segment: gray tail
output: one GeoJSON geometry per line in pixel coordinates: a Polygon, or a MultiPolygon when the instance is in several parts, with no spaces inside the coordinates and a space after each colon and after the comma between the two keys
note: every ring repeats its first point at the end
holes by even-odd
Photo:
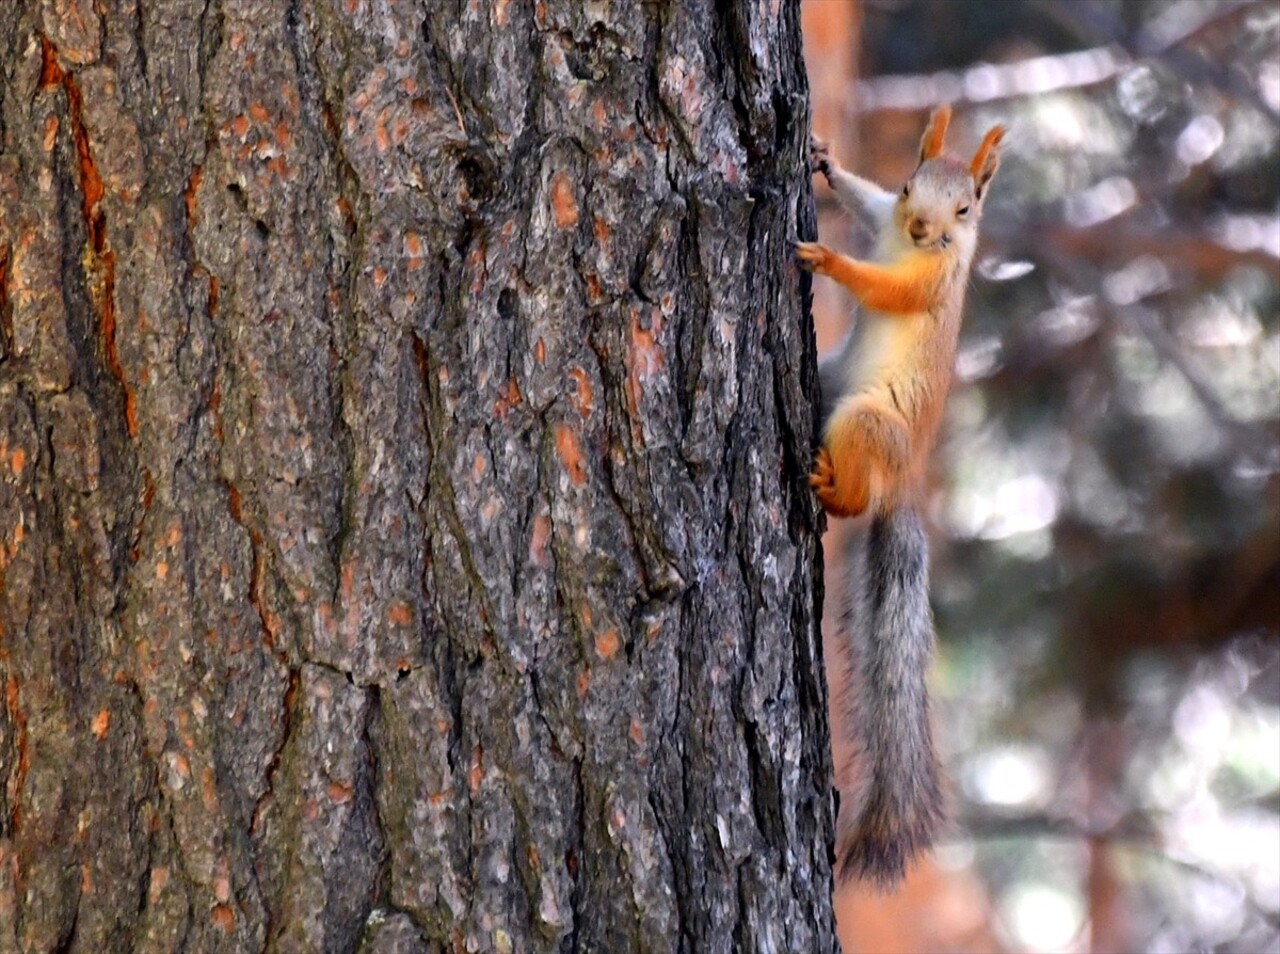
{"type": "Polygon", "coordinates": [[[919,515],[906,506],[873,519],[868,531],[855,539],[852,552],[848,615],[842,628],[849,651],[852,676],[847,714],[850,739],[856,740],[865,775],[863,798],[837,832],[837,870],[841,879],[867,879],[887,888],[901,879],[909,863],[930,846],[942,821],[942,796],[931,734],[926,677],[934,646],[934,630],[928,599],[928,544],[919,515]]]}

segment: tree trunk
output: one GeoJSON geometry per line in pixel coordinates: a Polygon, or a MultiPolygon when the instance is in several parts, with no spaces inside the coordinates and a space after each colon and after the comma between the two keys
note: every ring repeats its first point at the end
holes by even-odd
{"type": "Polygon", "coordinates": [[[0,680],[0,951],[831,951],[829,758],[817,627],[820,574],[808,470],[815,353],[787,240],[812,227],[806,165],[807,109],[796,3],[365,0],[24,0],[0,10],[0,680]]]}

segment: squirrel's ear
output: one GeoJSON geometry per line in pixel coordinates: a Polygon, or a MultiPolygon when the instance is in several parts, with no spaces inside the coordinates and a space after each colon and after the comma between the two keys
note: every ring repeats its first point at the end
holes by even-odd
{"type": "Polygon", "coordinates": [[[920,162],[937,157],[942,151],[945,137],[951,117],[951,105],[943,105],[936,108],[932,113],[923,135],[920,146],[920,162]]]}
{"type": "Polygon", "coordinates": [[[988,131],[973,158],[970,168],[975,184],[975,194],[977,198],[981,197],[987,185],[999,167],[999,146],[1006,132],[1005,126],[996,125],[988,131]]]}

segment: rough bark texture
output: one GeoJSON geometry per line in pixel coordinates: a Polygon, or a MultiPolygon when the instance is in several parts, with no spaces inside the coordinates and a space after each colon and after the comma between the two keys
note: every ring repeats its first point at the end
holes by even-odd
{"type": "Polygon", "coordinates": [[[808,471],[814,353],[786,240],[809,229],[805,84],[795,3],[398,0],[29,0],[0,12],[0,951],[819,951],[831,949],[829,764],[815,610],[819,570],[808,471]]]}

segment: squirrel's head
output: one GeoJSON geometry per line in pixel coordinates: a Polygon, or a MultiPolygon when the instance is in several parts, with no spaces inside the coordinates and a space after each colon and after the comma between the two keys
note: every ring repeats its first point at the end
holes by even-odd
{"type": "Polygon", "coordinates": [[[921,141],[919,164],[901,191],[895,209],[895,219],[905,239],[919,248],[962,251],[971,254],[976,243],[977,227],[988,187],[999,165],[999,147],[1005,133],[1004,126],[994,126],[987,132],[974,156],[968,163],[953,155],[943,153],[944,140],[951,116],[951,106],[945,105],[937,108],[932,114],[921,141]]]}

